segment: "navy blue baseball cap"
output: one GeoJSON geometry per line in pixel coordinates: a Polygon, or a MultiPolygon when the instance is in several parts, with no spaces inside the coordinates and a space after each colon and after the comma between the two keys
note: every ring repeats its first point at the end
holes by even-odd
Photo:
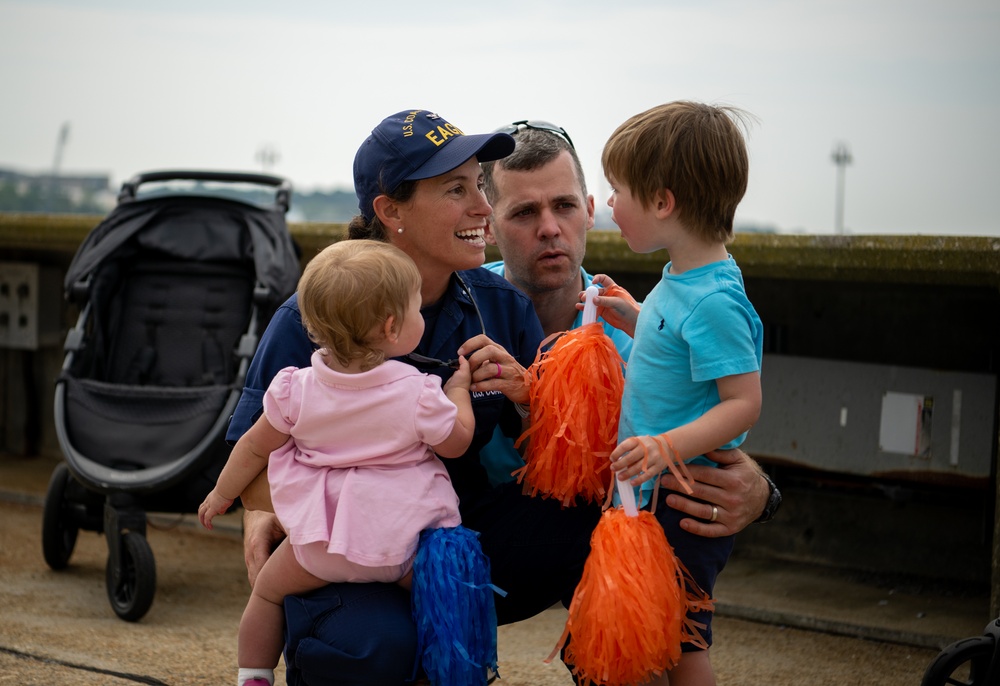
{"type": "Polygon", "coordinates": [[[508,133],[495,133],[467,135],[442,117],[428,110],[406,110],[385,118],[361,145],[354,160],[354,182],[361,215],[369,222],[374,216],[373,203],[377,196],[393,192],[404,182],[434,177],[456,168],[474,156],[481,162],[496,160],[508,155],[514,150],[515,140],[508,133]]]}

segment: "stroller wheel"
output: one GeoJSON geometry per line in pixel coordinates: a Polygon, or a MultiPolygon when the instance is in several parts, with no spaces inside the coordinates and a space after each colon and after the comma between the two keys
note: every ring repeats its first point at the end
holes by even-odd
{"type": "Polygon", "coordinates": [[[54,571],[66,568],[75,547],[79,528],[70,511],[71,505],[66,499],[68,485],[72,477],[66,464],[60,462],[51,475],[44,504],[42,526],[42,545],[44,560],[54,571]]]}
{"type": "Polygon", "coordinates": [[[993,636],[986,635],[962,639],[946,647],[929,666],[920,686],[990,686],[986,680],[996,645],[993,636]]]}
{"type": "Polygon", "coordinates": [[[106,587],[109,600],[115,613],[124,621],[136,621],[143,617],[149,609],[153,600],[156,584],[155,562],[151,548],[144,536],[136,532],[126,532],[121,539],[121,566],[116,570],[110,555],[106,569],[106,587]]]}

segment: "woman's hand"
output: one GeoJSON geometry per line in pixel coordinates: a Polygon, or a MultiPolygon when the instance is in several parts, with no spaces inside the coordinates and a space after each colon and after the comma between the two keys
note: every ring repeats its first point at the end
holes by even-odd
{"type": "MultiPolygon", "coordinates": [[[[597,308],[597,315],[616,328],[634,338],[636,322],[640,308],[639,303],[623,288],[617,285],[608,275],[598,274],[593,279],[593,284],[603,287],[594,301],[597,308]]],[[[582,303],[577,305],[577,309],[583,309],[582,303]]],[[[584,293],[581,293],[581,301],[584,293]]]]}
{"type": "Polygon", "coordinates": [[[244,554],[249,583],[253,587],[259,572],[277,544],[285,537],[285,533],[280,524],[275,514],[263,511],[245,511],[244,516],[244,554]]]}
{"type": "Polygon", "coordinates": [[[472,383],[469,390],[476,392],[499,391],[515,403],[527,404],[529,400],[528,389],[524,381],[525,368],[501,346],[495,343],[484,333],[467,340],[458,350],[458,354],[468,359],[472,383]]]}
{"type": "MultiPolygon", "coordinates": [[[[666,500],[667,505],[690,516],[681,520],[680,526],[688,532],[707,537],[719,537],[734,534],[758,519],[767,503],[770,489],[761,474],[759,466],[741,449],[721,451],[713,451],[706,455],[720,466],[714,467],[703,465],[687,465],[694,480],[693,493],[690,497],[677,493],[671,493],[666,500]],[[713,506],[718,509],[713,522],[713,506]]],[[[672,474],[664,474],[661,479],[661,486],[673,490],[680,490],[679,484],[672,474]]]]}

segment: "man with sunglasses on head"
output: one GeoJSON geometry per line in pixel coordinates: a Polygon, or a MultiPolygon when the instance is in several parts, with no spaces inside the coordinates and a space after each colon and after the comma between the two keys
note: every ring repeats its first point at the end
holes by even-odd
{"type": "MultiPolygon", "coordinates": [[[[594,225],[595,198],[588,194],[581,164],[568,133],[561,127],[544,121],[522,120],[496,130],[515,137],[515,151],[502,159],[483,163],[484,191],[493,210],[486,236],[487,242],[498,247],[504,260],[483,266],[503,276],[531,298],[546,336],[581,326],[583,314],[576,308],[580,293],[590,285],[592,278],[583,268],[587,233],[594,225]]],[[[697,482],[691,498],[674,492],[667,499],[668,505],[690,516],[681,521],[682,528],[699,535],[714,537],[734,534],[753,522],[771,518],[780,502],[780,492],[752,459],[740,450],[713,452],[721,468],[689,466],[697,482]]],[[[512,480],[511,472],[524,465],[512,441],[497,429],[492,442],[479,452],[482,461],[495,485],[512,480]]],[[[600,319],[623,358],[627,359],[632,346],[632,338],[600,319]]],[[[680,490],[672,476],[663,476],[662,485],[670,490],[680,490]]]]}

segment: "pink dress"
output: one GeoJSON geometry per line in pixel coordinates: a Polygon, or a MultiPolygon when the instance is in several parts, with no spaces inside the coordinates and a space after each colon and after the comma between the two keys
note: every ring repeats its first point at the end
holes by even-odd
{"type": "Polygon", "coordinates": [[[325,541],[328,552],[342,555],[355,564],[374,567],[403,564],[415,554],[421,529],[460,525],[457,498],[444,465],[429,447],[445,440],[454,426],[457,410],[442,391],[440,379],[399,362],[387,361],[367,373],[343,374],[328,368],[318,350],[313,354],[311,368],[285,368],[276,375],[264,397],[264,414],[274,428],[294,438],[270,455],[268,475],[274,509],[293,546],[325,541]]]}

